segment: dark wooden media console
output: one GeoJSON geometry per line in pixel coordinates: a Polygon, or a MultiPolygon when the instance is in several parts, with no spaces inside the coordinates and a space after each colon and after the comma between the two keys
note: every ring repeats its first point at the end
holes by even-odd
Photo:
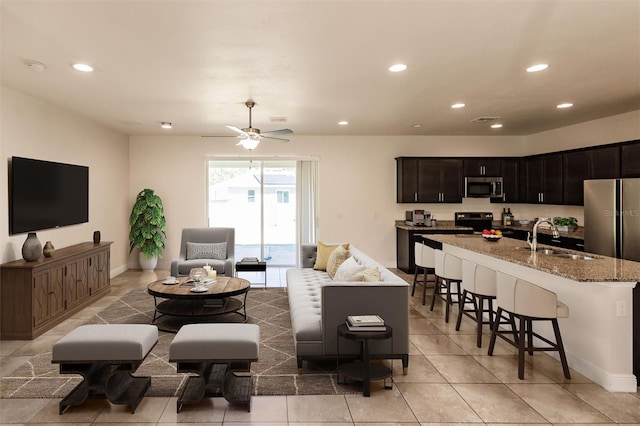
{"type": "Polygon", "coordinates": [[[87,242],[56,250],[51,257],[43,257],[33,262],[18,260],[0,265],[0,340],[31,340],[45,332],[80,310],[89,305],[110,291],[110,248],[111,242],[102,242],[98,244],[87,242]]]}

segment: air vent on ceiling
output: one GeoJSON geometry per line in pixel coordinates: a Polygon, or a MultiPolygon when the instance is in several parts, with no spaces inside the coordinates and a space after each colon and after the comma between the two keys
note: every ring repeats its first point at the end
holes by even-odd
{"type": "Polygon", "coordinates": [[[287,122],[287,117],[270,117],[270,121],[273,122],[287,122]]]}
{"type": "Polygon", "coordinates": [[[476,123],[484,123],[499,120],[500,118],[501,117],[485,116],[481,116],[471,120],[471,122],[476,123]]]}

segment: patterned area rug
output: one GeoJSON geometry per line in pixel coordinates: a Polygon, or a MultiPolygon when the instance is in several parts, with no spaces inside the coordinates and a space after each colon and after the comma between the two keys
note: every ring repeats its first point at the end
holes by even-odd
{"type": "MultiPolygon", "coordinates": [[[[251,289],[247,296],[247,307],[248,323],[259,324],[261,333],[259,362],[253,363],[251,369],[254,376],[254,395],[317,395],[357,393],[361,391],[361,384],[336,384],[335,361],[303,362],[303,373],[298,375],[290,320],[287,293],[281,289],[251,289]]],[[[80,380],[79,376],[58,374],[59,366],[51,363],[51,349],[35,356],[8,376],[0,379],[0,398],[40,398],[63,397],[73,389],[80,380]]],[[[160,331],[158,342],[134,375],[147,375],[152,377],[151,386],[146,396],[176,396],[187,375],[177,373],[175,364],[168,362],[170,344],[175,334],[160,331]]],[[[114,323],[123,324],[150,324],[154,310],[153,298],[143,289],[135,289],[89,320],[88,324],[114,323]]],[[[243,321],[236,313],[218,317],[216,321],[243,321]]]]}

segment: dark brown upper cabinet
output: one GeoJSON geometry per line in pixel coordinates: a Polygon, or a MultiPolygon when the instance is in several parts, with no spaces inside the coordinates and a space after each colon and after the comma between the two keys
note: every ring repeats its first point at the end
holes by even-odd
{"type": "Polygon", "coordinates": [[[463,180],[462,171],[464,162],[460,159],[401,157],[396,159],[397,163],[397,203],[462,203],[463,180]]]}
{"type": "Polygon", "coordinates": [[[492,203],[500,202],[509,203],[514,203],[521,202],[521,199],[519,187],[519,173],[521,160],[518,158],[505,158],[500,160],[501,166],[501,175],[503,178],[503,197],[499,199],[491,199],[492,203]]]}
{"type": "Polygon", "coordinates": [[[480,176],[495,177],[502,176],[502,167],[501,160],[496,158],[464,158],[463,162],[464,172],[463,171],[464,177],[476,177],[480,176]]]}
{"type": "Polygon", "coordinates": [[[640,141],[633,141],[635,142],[621,145],[621,177],[626,178],[635,178],[640,177],[640,141]]]}
{"type": "Polygon", "coordinates": [[[525,202],[535,204],[563,204],[563,156],[559,153],[528,157],[525,162],[526,168],[526,183],[525,187],[526,195],[525,202]]]}

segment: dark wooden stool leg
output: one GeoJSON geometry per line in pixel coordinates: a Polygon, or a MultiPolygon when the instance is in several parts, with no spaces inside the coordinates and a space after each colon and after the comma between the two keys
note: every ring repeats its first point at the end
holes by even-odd
{"type": "Polygon", "coordinates": [[[571,378],[569,369],[564,348],[561,336],[557,319],[552,319],[552,323],[556,340],[556,344],[558,349],[565,378],[569,379],[571,378]]]}

